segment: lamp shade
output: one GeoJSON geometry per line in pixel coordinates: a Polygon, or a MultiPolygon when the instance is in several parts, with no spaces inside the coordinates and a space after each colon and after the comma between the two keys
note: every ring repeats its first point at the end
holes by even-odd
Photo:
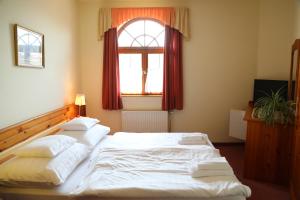
{"type": "Polygon", "coordinates": [[[75,105],[76,105],[80,106],[85,105],[85,95],[83,94],[77,94],[76,97],[75,101],[75,105]]]}

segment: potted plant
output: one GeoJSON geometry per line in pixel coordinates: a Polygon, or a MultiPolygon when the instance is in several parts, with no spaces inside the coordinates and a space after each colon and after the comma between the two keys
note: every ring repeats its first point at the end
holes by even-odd
{"type": "Polygon", "coordinates": [[[256,118],[260,119],[268,124],[270,124],[274,125],[274,123],[287,124],[293,123],[294,122],[295,114],[295,103],[292,101],[286,101],[282,94],[282,88],[281,88],[275,92],[271,91],[271,94],[264,92],[265,96],[258,99],[254,104],[253,117],[256,118]]]}

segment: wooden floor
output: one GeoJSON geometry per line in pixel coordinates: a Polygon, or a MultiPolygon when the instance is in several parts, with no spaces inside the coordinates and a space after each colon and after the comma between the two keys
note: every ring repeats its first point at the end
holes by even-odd
{"type": "Polygon", "coordinates": [[[238,145],[232,144],[234,145],[220,144],[215,144],[216,148],[220,149],[221,154],[226,157],[229,163],[230,163],[234,170],[236,175],[243,184],[247,185],[251,188],[252,192],[252,194],[249,200],[290,200],[289,191],[288,187],[287,187],[271,184],[245,179],[243,178],[244,158],[244,145],[238,145]]]}

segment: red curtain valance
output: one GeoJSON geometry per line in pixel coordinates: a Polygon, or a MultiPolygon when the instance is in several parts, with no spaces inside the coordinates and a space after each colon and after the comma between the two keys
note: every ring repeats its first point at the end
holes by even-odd
{"type": "Polygon", "coordinates": [[[149,8],[101,8],[99,12],[99,39],[101,40],[103,37],[105,32],[112,28],[116,28],[126,22],[132,19],[139,18],[151,18],[156,19],[160,21],[164,24],[176,29],[181,32],[184,37],[189,38],[189,12],[188,8],[183,8],[161,7],[153,7],[149,8]]]}
{"type": "Polygon", "coordinates": [[[132,19],[137,18],[151,18],[156,19],[160,21],[164,24],[166,25],[170,25],[174,23],[172,20],[174,20],[175,16],[175,11],[173,8],[169,8],[165,7],[166,8],[113,8],[111,9],[112,23],[112,27],[117,27],[122,24],[132,19]]]}

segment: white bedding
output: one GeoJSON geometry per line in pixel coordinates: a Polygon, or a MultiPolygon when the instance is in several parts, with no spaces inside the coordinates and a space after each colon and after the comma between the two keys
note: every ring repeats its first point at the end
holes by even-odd
{"type": "Polygon", "coordinates": [[[97,198],[96,196],[102,196],[101,198],[112,200],[121,196],[125,200],[128,195],[130,200],[134,196],[151,196],[151,200],[156,195],[159,200],[161,196],[165,200],[169,197],[174,196],[189,198],[189,199],[206,200],[208,196],[210,200],[245,200],[245,196],[249,196],[250,192],[248,187],[241,185],[235,177],[215,177],[198,179],[194,179],[187,175],[187,168],[188,158],[195,157],[210,157],[219,156],[218,150],[215,149],[208,140],[209,145],[178,145],[178,141],[183,133],[174,134],[166,133],[162,134],[154,133],[137,134],[131,133],[118,133],[113,136],[108,136],[98,144],[88,160],[82,163],[64,184],[56,188],[51,189],[29,188],[0,188],[0,197],[12,197],[16,199],[28,199],[32,200],[41,199],[70,199],[84,197],[89,194],[97,198]],[[172,148],[172,153],[169,152],[167,148],[172,148]],[[77,180],[83,180],[81,183],[77,180]],[[147,152],[150,148],[151,152],[147,152]],[[161,166],[158,170],[157,166],[161,166]],[[165,191],[160,190],[161,187],[165,191]],[[211,197],[214,193],[215,197],[211,197]],[[169,173],[162,173],[168,171],[169,173]]]}
{"type": "Polygon", "coordinates": [[[238,196],[250,197],[250,189],[239,182],[235,176],[219,176],[200,178],[192,178],[190,172],[191,161],[194,159],[201,159],[219,157],[219,153],[215,149],[203,146],[197,149],[179,148],[163,148],[141,149],[104,149],[100,150],[95,166],[89,176],[85,177],[82,183],[74,192],[75,194],[94,195],[104,197],[177,197],[202,198],[215,197],[238,196]]]}
{"type": "MultiPolygon", "coordinates": [[[[113,135],[113,137],[106,141],[102,142],[102,147],[132,149],[142,149],[146,148],[163,147],[180,147],[193,148],[197,148],[202,145],[179,145],[178,143],[183,135],[200,134],[198,133],[134,133],[118,132],[113,135]]],[[[202,134],[206,137],[207,143],[207,145],[213,148],[214,148],[209,139],[208,139],[206,134],[202,134]]]]}

